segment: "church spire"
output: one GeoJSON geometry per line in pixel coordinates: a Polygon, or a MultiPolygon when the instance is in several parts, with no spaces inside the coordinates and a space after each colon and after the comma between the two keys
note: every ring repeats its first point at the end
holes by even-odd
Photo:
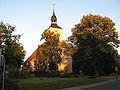
{"type": "Polygon", "coordinates": [[[57,25],[57,18],[55,14],[55,9],[53,7],[53,15],[51,17],[51,26],[49,27],[58,28],[62,28],[57,25]]]}
{"type": "Polygon", "coordinates": [[[55,11],[53,7],[53,14],[55,17],[55,11]]]}
{"type": "Polygon", "coordinates": [[[53,9],[53,14],[51,18],[51,24],[57,24],[57,16],[56,18],[54,7],[53,9]]]}

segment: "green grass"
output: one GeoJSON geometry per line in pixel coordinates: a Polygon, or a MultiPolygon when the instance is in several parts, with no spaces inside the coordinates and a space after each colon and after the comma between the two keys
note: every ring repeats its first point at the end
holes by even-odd
{"type": "Polygon", "coordinates": [[[99,82],[107,79],[103,78],[90,79],[76,78],[59,78],[61,77],[57,78],[45,78],[41,80],[42,79],[38,78],[34,77],[35,78],[21,79],[16,80],[19,82],[17,82],[19,86],[21,89],[22,90],[54,90],[58,89],[71,87],[75,86],[88,84],[91,83],[99,82]]]}

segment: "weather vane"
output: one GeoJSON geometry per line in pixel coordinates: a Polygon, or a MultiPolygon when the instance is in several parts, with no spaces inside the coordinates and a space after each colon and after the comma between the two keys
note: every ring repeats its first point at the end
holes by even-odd
{"type": "Polygon", "coordinates": [[[54,2],[53,7],[54,9],[56,4],[54,2]]]}

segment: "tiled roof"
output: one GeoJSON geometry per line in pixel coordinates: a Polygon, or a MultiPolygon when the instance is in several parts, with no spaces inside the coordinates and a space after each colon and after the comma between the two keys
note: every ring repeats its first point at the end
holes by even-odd
{"type": "Polygon", "coordinates": [[[36,57],[38,48],[37,48],[28,59],[30,60],[36,57]]]}

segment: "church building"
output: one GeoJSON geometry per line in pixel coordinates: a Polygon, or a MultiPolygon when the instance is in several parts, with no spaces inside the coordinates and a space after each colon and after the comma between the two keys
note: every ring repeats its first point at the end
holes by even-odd
{"type": "MultiPolygon", "coordinates": [[[[62,60],[61,61],[58,65],[58,70],[61,71],[68,73],[71,73],[72,71],[72,60],[71,56],[67,56],[63,54],[64,55],[61,55],[62,60]]],[[[62,42],[63,38],[62,40],[63,33],[63,29],[57,25],[57,18],[55,14],[55,10],[53,8],[53,13],[51,17],[51,24],[49,28],[47,29],[51,31],[49,32],[54,32],[55,34],[59,34],[59,42],[62,42]]],[[[36,59],[37,53],[37,49],[39,48],[37,48],[30,57],[26,60],[26,64],[29,65],[31,70],[34,70],[34,66],[35,64],[34,63],[36,59]]]]}

